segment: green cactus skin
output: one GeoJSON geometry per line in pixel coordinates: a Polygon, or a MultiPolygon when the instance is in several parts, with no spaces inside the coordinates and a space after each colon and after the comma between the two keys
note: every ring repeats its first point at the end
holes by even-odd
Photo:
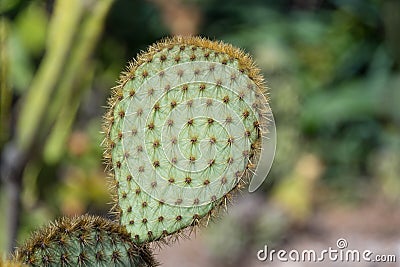
{"type": "Polygon", "coordinates": [[[99,217],[85,215],[78,217],[61,219],[54,223],[34,233],[30,239],[15,251],[13,260],[31,266],[136,266],[157,266],[157,265],[147,247],[134,244],[125,229],[117,224],[106,219],[99,217]]]}
{"type": "Polygon", "coordinates": [[[221,206],[225,207],[235,190],[242,188],[251,176],[259,156],[263,125],[267,124],[265,113],[267,109],[266,90],[262,77],[249,55],[230,45],[197,37],[174,37],[155,44],[128,66],[126,72],[122,73],[118,86],[114,88],[112,96],[109,101],[109,110],[105,117],[104,130],[106,134],[105,145],[105,157],[116,188],[114,212],[118,215],[120,224],[124,225],[137,244],[156,240],[168,241],[165,237],[200,224],[205,226],[221,206]]]}

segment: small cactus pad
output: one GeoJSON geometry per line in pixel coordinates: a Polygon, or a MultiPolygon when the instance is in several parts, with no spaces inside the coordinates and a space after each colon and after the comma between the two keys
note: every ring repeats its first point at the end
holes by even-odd
{"type": "Polygon", "coordinates": [[[128,66],[127,71],[123,73],[109,101],[109,111],[105,117],[106,147],[106,155],[116,187],[116,211],[119,216],[120,223],[124,225],[137,243],[141,243],[161,239],[188,227],[207,221],[221,205],[226,203],[232,191],[242,186],[250,176],[250,170],[255,167],[259,154],[263,127],[266,123],[265,111],[268,104],[265,95],[266,91],[262,77],[249,56],[240,50],[229,45],[196,37],[174,37],[155,44],[128,66]]]}
{"type": "Polygon", "coordinates": [[[133,243],[130,236],[123,227],[106,219],[85,215],[84,216],[72,218],[64,218],[38,231],[23,245],[17,249],[14,255],[14,260],[32,266],[127,266],[156,266],[155,261],[146,247],[140,247],[133,243]]]}

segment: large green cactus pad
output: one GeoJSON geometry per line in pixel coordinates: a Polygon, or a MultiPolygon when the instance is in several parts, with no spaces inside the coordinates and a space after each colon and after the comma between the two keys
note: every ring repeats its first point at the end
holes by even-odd
{"type": "Polygon", "coordinates": [[[34,233],[32,237],[24,244],[17,249],[14,255],[15,262],[20,262],[29,266],[108,266],[126,266],[149,267],[157,265],[147,247],[141,247],[133,243],[130,236],[124,228],[115,223],[103,218],[99,217],[85,215],[80,217],[70,218],[64,218],[34,233]]]}
{"type": "Polygon", "coordinates": [[[232,191],[242,186],[249,177],[256,163],[259,152],[262,127],[265,122],[264,112],[267,105],[262,77],[248,55],[229,45],[195,37],[176,37],[164,40],[150,47],[148,51],[140,55],[121,76],[119,85],[115,89],[109,103],[110,108],[105,120],[106,144],[106,154],[116,187],[116,210],[121,224],[125,226],[136,242],[141,243],[159,239],[209,219],[218,207],[225,203],[232,191]]]}

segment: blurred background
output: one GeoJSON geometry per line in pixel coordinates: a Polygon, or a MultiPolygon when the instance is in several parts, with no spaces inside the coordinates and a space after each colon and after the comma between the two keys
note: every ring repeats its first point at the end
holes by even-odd
{"type": "MultiPolygon", "coordinates": [[[[102,141],[101,126],[107,98],[121,71],[136,54],[160,38],[177,34],[199,35],[228,42],[249,52],[263,71],[270,89],[271,105],[275,117],[278,137],[276,156],[269,178],[255,194],[242,193],[228,211],[207,228],[200,231],[189,240],[182,239],[179,243],[156,250],[157,257],[164,266],[308,266],[307,263],[267,263],[257,261],[256,253],[266,245],[274,249],[325,249],[335,247],[337,238],[346,238],[351,249],[368,249],[381,254],[396,254],[400,263],[400,1],[390,0],[229,0],[47,0],[0,0],[0,127],[1,173],[0,196],[0,254],[5,255],[15,245],[14,238],[21,242],[36,228],[60,216],[90,213],[108,216],[110,202],[102,158],[102,141]]],[[[340,266],[382,266],[376,263],[341,263],[340,266]]],[[[336,266],[340,263],[326,262],[320,266],[336,266]]],[[[383,266],[400,266],[388,263],[383,266]]]]}

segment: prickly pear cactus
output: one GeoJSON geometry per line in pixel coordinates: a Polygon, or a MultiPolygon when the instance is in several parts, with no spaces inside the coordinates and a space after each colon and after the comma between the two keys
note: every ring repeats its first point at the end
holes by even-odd
{"type": "Polygon", "coordinates": [[[140,247],[133,243],[130,236],[123,227],[106,219],[98,217],[85,215],[80,217],[70,218],[64,218],[49,226],[38,231],[23,245],[17,249],[14,255],[14,260],[30,266],[141,266],[157,266],[151,254],[146,247],[140,247]]]}
{"type": "Polygon", "coordinates": [[[207,222],[215,214],[219,207],[224,206],[235,190],[242,187],[249,178],[257,162],[263,126],[267,122],[264,113],[268,104],[265,95],[266,91],[262,77],[249,56],[241,51],[229,45],[196,37],[176,37],[171,39],[166,39],[152,46],[129,65],[126,71],[120,77],[119,85],[114,88],[112,96],[109,101],[109,112],[105,115],[106,157],[116,187],[115,202],[115,209],[121,223],[133,237],[135,242],[142,243],[162,239],[187,227],[207,222]]]}

